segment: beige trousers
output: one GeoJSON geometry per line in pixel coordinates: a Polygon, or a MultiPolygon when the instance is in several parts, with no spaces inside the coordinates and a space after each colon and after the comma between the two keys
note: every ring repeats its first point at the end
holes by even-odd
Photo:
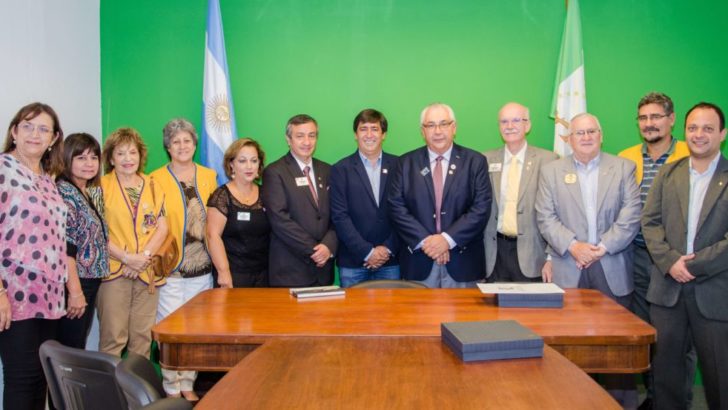
{"type": "Polygon", "coordinates": [[[113,280],[102,282],[98,292],[97,303],[100,333],[99,338],[99,350],[116,356],[120,356],[124,348],[148,358],[150,357],[151,339],[151,329],[154,325],[159,297],[158,289],[154,294],[149,294],[147,285],[140,280],[132,280],[121,277],[113,280]]]}

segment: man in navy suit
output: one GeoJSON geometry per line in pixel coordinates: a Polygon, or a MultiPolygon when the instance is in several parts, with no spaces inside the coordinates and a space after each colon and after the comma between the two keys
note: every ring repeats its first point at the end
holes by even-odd
{"type": "Polygon", "coordinates": [[[453,109],[446,104],[436,103],[425,107],[420,117],[421,129],[426,145],[402,156],[393,179],[388,198],[392,223],[403,243],[400,259],[401,274],[404,279],[419,281],[432,288],[446,287],[451,288],[473,287],[485,277],[485,261],[483,233],[491,208],[491,189],[486,158],[479,153],[453,143],[457,126],[453,109]]]}
{"type": "Polygon", "coordinates": [[[265,168],[263,175],[262,200],[271,226],[271,239],[269,255],[269,277],[270,285],[276,287],[298,287],[328,285],[333,284],[333,258],[337,249],[337,238],[330,221],[329,198],[329,181],[330,165],[313,158],[318,136],[318,125],[312,117],[303,114],[292,117],[288,122],[286,128],[286,139],[291,151],[265,168]]]}
{"type": "Polygon", "coordinates": [[[397,157],[383,152],[382,145],[386,137],[388,123],[384,115],[379,111],[372,109],[365,109],[356,116],[353,123],[354,134],[358,147],[356,152],[341,160],[332,167],[330,180],[331,188],[330,198],[331,216],[339,242],[337,261],[339,268],[340,280],[342,287],[349,287],[363,281],[382,279],[399,279],[400,273],[396,258],[398,239],[391,228],[387,211],[386,193],[389,180],[389,172],[395,170],[397,157]]]}

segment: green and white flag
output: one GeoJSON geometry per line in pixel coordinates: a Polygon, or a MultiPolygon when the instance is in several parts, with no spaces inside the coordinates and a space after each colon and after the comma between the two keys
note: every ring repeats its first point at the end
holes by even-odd
{"type": "Polygon", "coordinates": [[[560,52],[552,106],[551,111],[551,116],[555,121],[554,151],[561,156],[568,155],[572,152],[567,142],[569,122],[577,114],[586,112],[586,99],[584,75],[584,60],[581,30],[580,12],[578,0],[569,0],[567,8],[567,13],[560,52]]]}

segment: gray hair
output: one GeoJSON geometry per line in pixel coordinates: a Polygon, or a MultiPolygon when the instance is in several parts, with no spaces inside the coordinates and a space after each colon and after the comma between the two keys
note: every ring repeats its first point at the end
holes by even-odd
{"type": "Polygon", "coordinates": [[[424,119],[428,111],[435,108],[441,108],[445,109],[448,113],[452,121],[456,122],[456,118],[453,109],[449,105],[442,103],[437,102],[427,105],[422,111],[420,117],[420,125],[424,125],[424,119]]]}
{"type": "Polygon", "coordinates": [[[169,150],[172,138],[180,132],[188,132],[191,136],[196,147],[198,142],[198,137],[195,128],[187,119],[183,118],[176,118],[171,120],[164,126],[163,131],[163,144],[166,150],[169,150]]]}
{"type": "Polygon", "coordinates": [[[594,115],[589,113],[584,112],[576,115],[572,118],[569,124],[569,133],[570,135],[573,131],[573,123],[577,120],[583,118],[589,118],[593,119],[596,123],[599,130],[601,131],[602,129],[601,125],[598,118],[594,115]]]}

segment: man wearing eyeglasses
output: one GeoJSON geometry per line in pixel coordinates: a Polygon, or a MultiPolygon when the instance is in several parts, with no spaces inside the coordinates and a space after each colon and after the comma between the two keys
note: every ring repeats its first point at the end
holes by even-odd
{"type": "Polygon", "coordinates": [[[486,274],[488,282],[505,282],[551,281],[550,262],[546,262],[545,243],[538,229],[534,207],[540,171],[543,165],[558,158],[557,154],[527,144],[526,135],[531,129],[528,108],[520,104],[511,102],[501,108],[498,115],[499,129],[505,145],[501,148],[484,153],[488,161],[490,182],[494,192],[490,216],[485,232],[486,274]]]}
{"type": "Polygon", "coordinates": [[[453,143],[457,126],[453,109],[446,104],[436,103],[425,107],[420,118],[421,129],[426,145],[402,156],[393,179],[388,199],[390,207],[389,214],[393,225],[403,242],[400,259],[400,270],[403,279],[418,281],[432,288],[453,288],[474,287],[485,275],[485,262],[483,238],[483,231],[490,212],[491,188],[487,173],[487,162],[485,157],[479,153],[453,143]]]}
{"type": "MultiPolygon", "coordinates": [[[[553,282],[564,288],[586,288],[598,290],[624,307],[629,308],[633,289],[632,267],[632,242],[639,229],[640,207],[639,190],[635,181],[635,164],[631,161],[601,152],[602,130],[597,117],[586,112],[572,118],[569,129],[569,141],[573,154],[547,164],[542,168],[536,202],[536,209],[539,228],[548,245],[547,251],[552,259],[553,282]]],[[[627,409],[637,407],[637,393],[633,376],[609,375],[604,382],[610,394],[627,409]]]]}
{"type": "Polygon", "coordinates": [[[689,370],[686,366],[685,353],[687,345],[694,344],[701,367],[707,404],[710,409],[727,408],[728,402],[728,299],[728,162],[719,149],[726,137],[725,118],[721,109],[713,103],[699,103],[688,111],[685,122],[685,136],[691,156],[665,165],[654,181],[647,198],[642,217],[642,230],[647,247],[656,267],[653,271],[646,299],[650,302],[650,317],[658,334],[657,347],[653,364],[654,392],[654,409],[687,409],[686,400],[685,378],[689,370]]]}
{"type": "MultiPolygon", "coordinates": [[[[672,136],[672,131],[675,121],[674,106],[672,100],[665,93],[651,92],[643,97],[638,104],[638,127],[644,142],[620,152],[619,156],[632,160],[636,165],[636,181],[639,186],[641,205],[644,206],[648,193],[655,177],[662,166],[689,155],[687,144],[683,141],[679,141],[672,136]]],[[[650,280],[650,273],[654,265],[648,252],[644,238],[640,230],[634,240],[634,289],[631,310],[646,322],[650,323],[649,310],[649,304],[646,298],[650,280]]],[[[643,378],[647,392],[645,401],[640,405],[640,409],[652,409],[653,396],[652,373],[646,372],[643,378]]],[[[686,359],[688,368],[694,369],[688,375],[686,382],[686,387],[689,397],[691,397],[695,365],[695,354],[693,349],[686,359]]]]}
{"type": "Polygon", "coordinates": [[[545,165],[542,169],[536,204],[537,217],[540,230],[549,246],[548,251],[552,259],[553,281],[561,287],[570,288],[576,287],[597,289],[624,306],[629,308],[633,288],[632,273],[632,242],[639,228],[640,206],[639,191],[635,182],[635,164],[627,160],[601,152],[602,132],[598,119],[591,114],[583,113],[573,118],[570,127],[569,142],[574,154],[545,165]]]}

